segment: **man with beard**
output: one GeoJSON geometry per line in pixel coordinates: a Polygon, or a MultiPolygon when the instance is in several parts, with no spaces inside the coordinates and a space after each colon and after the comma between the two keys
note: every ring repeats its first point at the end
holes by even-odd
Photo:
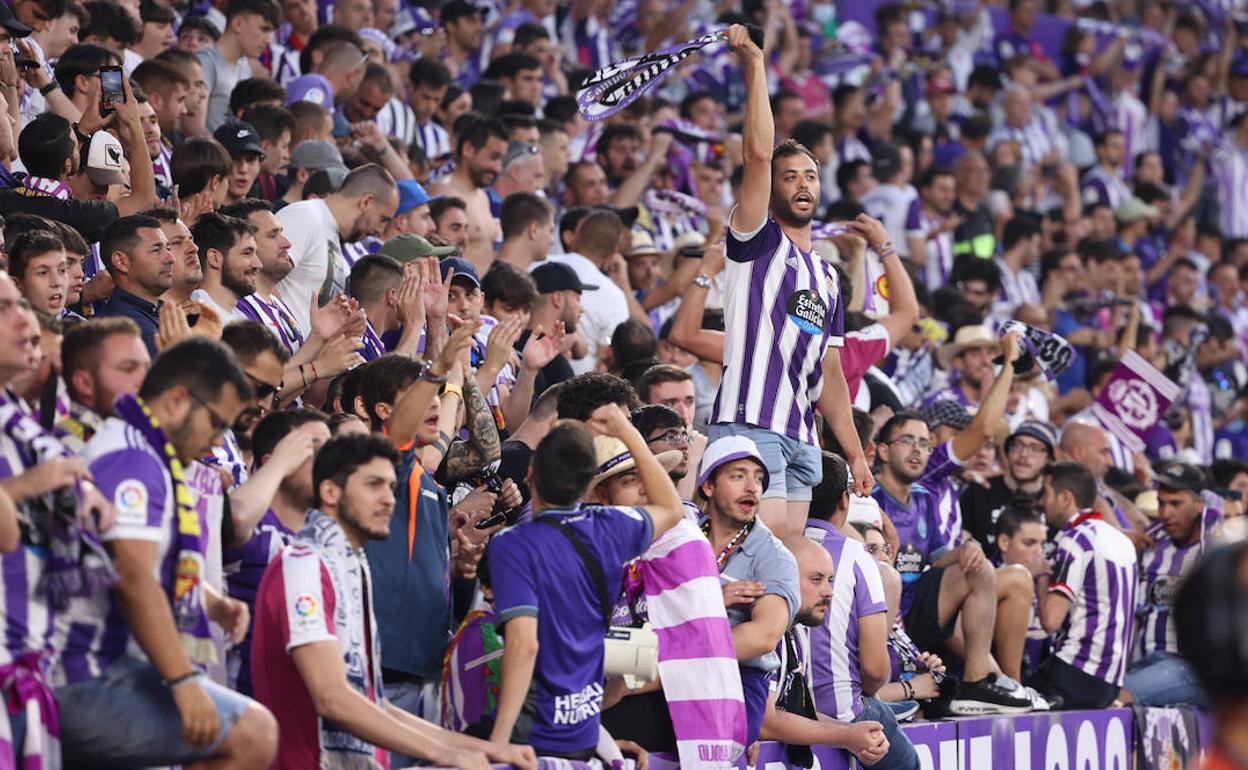
{"type": "Polygon", "coordinates": [[[641,144],[641,136],[636,127],[628,124],[614,124],[606,127],[597,143],[597,160],[604,170],[610,189],[616,189],[628,177],[637,170],[641,144]]]}
{"type": "Polygon", "coordinates": [[[900,541],[896,563],[903,585],[900,609],[907,631],[920,650],[956,653],[965,662],[964,679],[949,707],[956,714],[1024,713],[1033,709],[1030,697],[997,680],[1000,669],[991,652],[998,615],[1019,639],[1002,653],[1014,671],[1020,665],[1032,595],[1031,581],[1025,572],[1017,579],[1010,577],[1007,596],[998,604],[1000,590],[997,575],[978,542],[971,540],[954,547],[942,536],[935,495],[918,483],[932,451],[929,427],[918,412],[904,411],[896,413],[880,429],[876,440],[881,472],[873,496],[894,526],[900,541]],[[961,620],[961,635],[954,638],[959,616],[961,620]]]}
{"type": "MultiPolygon", "coordinates": [[[[523,351],[531,335],[555,330],[558,323],[568,335],[576,332],[581,314],[582,292],[596,288],[582,284],[576,271],[566,264],[554,262],[546,262],[534,268],[531,274],[539,294],[533,305],[528,325],[516,343],[517,351],[523,351]]],[[[560,352],[537,372],[533,387],[534,398],[540,397],[545,390],[573,377],[575,373],[564,354],[560,352]]]]}
{"type": "MultiPolygon", "coordinates": [[[[858,494],[866,494],[872,485],[871,473],[852,422],[851,404],[838,350],[844,343],[844,313],[835,272],[813,252],[810,225],[820,198],[820,169],[811,151],[790,140],[775,146],[775,127],[768,100],[766,67],[762,51],[750,40],[745,28],[736,24],[728,29],[729,45],[741,61],[748,94],[744,125],[744,177],[739,200],[729,219],[725,300],[725,369],[709,430],[710,441],[733,435],[744,436],[760,448],[772,482],[761,514],[781,534],[801,531],[821,469],[813,409],[817,403],[846,452],[858,494]]],[[[880,254],[894,251],[882,228],[865,217],[849,225],[880,254]]]]}
{"type": "Polygon", "coordinates": [[[261,266],[254,278],[255,288],[253,292],[239,298],[236,309],[240,315],[263,324],[279,339],[290,355],[294,356],[304,345],[304,339],[290,309],[276,292],[277,285],[294,267],[289,251],[292,245],[273,213],[271,204],[266,201],[248,198],[222,208],[218,213],[249,221],[255,228],[256,254],[261,266]]]}
{"type": "Polygon", "coordinates": [[[247,221],[210,212],[200,217],[191,230],[193,238],[198,247],[204,276],[201,287],[192,293],[192,298],[214,310],[223,323],[245,318],[235,309],[239,299],[255,292],[256,277],[261,267],[256,251],[255,226],[247,221]]]}
{"type": "Polygon", "coordinates": [[[746,746],[758,739],[764,718],[770,678],[781,666],[776,650],[799,609],[800,593],[795,560],[758,515],[763,494],[769,486],[769,472],[763,457],[750,439],[744,436],[727,436],[711,443],[704,454],[698,480],[698,493],[707,502],[702,527],[716,556],[741,676],[747,718],[746,746]]]}
{"type": "Polygon", "coordinates": [[[862,721],[848,724],[833,717],[816,713],[810,685],[810,663],[805,654],[809,629],[824,627],[832,601],[834,568],[832,555],[817,543],[802,537],[793,537],[783,542],[796,561],[801,601],[793,626],[786,632],[776,651],[782,662],[772,684],[760,738],[789,744],[790,758],[794,749],[809,751],[810,745],[843,747],[865,766],[877,767],[881,770],[912,770],[918,767],[918,757],[908,740],[902,740],[909,751],[896,752],[896,756],[886,763],[880,764],[890,752],[890,743],[878,721],[862,721]]]}
{"type": "Polygon", "coordinates": [[[179,217],[178,212],[170,208],[156,208],[143,213],[159,221],[161,230],[168,241],[170,250],[174,259],[171,286],[160,298],[167,303],[181,304],[191,300],[193,292],[198,289],[203,281],[203,269],[199,257],[199,249],[187,225],[179,217]]]}
{"type": "Polygon", "coordinates": [[[285,206],[276,216],[291,244],[290,255],[293,267],[277,285],[277,292],[291,311],[300,332],[306,340],[312,330],[312,308],[326,304],[333,295],[342,293],[345,288],[347,268],[342,252],[342,244],[358,242],[367,236],[379,236],[397,210],[398,192],[394,178],[380,165],[368,164],[353,170],[347,175],[338,191],[323,198],[311,199],[285,206]]]}
{"type": "Polygon", "coordinates": [[[906,220],[907,236],[911,261],[921,268],[925,286],[933,288],[948,285],[953,267],[953,231],[963,220],[952,212],[957,190],[953,173],[946,168],[936,167],[925,170],[920,176],[918,182],[920,197],[911,202],[906,220]]]}
{"type": "Polygon", "coordinates": [[[472,262],[481,274],[487,271],[493,255],[493,245],[498,235],[498,223],[493,215],[487,190],[502,171],[502,160],[508,146],[508,136],[505,126],[496,118],[465,118],[466,125],[457,128],[457,145],[454,152],[455,171],[431,184],[429,191],[432,196],[453,196],[465,201],[468,224],[468,242],[462,256],[472,262]]]}
{"type": "MultiPolygon", "coordinates": [[[[254,461],[253,480],[268,475],[268,504],[262,516],[250,531],[250,537],[239,536],[223,550],[223,562],[229,596],[247,604],[254,618],[257,592],[267,565],[305,524],[308,512],[313,505],[312,464],[314,455],[330,438],[327,416],[308,407],[271,412],[258,422],[252,434],[252,450],[254,461]]],[[[229,686],[233,689],[248,696],[252,694],[250,651],[253,629],[249,628],[243,641],[228,651],[229,686]]]]}
{"type": "Polygon", "coordinates": [[[397,450],[382,436],[344,435],[325,443],[312,467],[314,509],[307,512],[305,525],[267,568],[257,593],[252,665],[257,698],[272,707],[282,732],[275,767],[289,770],[314,766],[384,765],[388,751],[401,752],[438,765],[485,770],[491,760],[533,770],[537,764],[531,748],[493,744],[445,730],[402,711],[382,696],[379,634],[372,608],[377,596],[363,551],[366,544],[389,539],[395,503],[397,450]]]}
{"type": "Polygon", "coordinates": [[[963,519],[963,527],[979,542],[990,557],[998,553],[996,535],[998,517],[1005,508],[1012,507],[1039,510],[1042,481],[1041,473],[1046,464],[1055,460],[1057,437],[1055,429],[1049,423],[1033,420],[1023,422],[1004,442],[1004,473],[991,479],[987,487],[977,484],[970,484],[962,491],[959,502],[963,519]]]}
{"type": "Polygon", "coordinates": [[[151,359],[134,322],[125,318],[106,318],[71,326],[65,334],[61,348],[62,375],[70,399],[69,412],[58,424],[58,435],[66,446],[78,454],[108,416],[112,416],[113,404],[120,395],[137,393],[150,366],[151,359]]]}
{"type": "Polygon", "coordinates": [[[1172,598],[1178,586],[1212,544],[1211,534],[1223,519],[1218,496],[1205,491],[1207,482],[1204,473],[1195,465],[1174,462],[1164,465],[1157,477],[1158,521],[1146,531],[1153,543],[1140,556],[1141,571],[1138,591],[1137,618],[1143,629],[1133,662],[1128,669],[1119,699],[1126,703],[1134,702],[1144,706],[1160,706],[1187,703],[1208,709],[1208,699],[1190,666],[1178,653],[1177,634],[1171,610],[1172,598]]]}

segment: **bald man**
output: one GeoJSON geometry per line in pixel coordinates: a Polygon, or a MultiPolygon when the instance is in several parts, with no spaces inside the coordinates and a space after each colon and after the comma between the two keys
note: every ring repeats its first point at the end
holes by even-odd
{"type": "Polygon", "coordinates": [[[1059,447],[1064,457],[1089,469],[1097,482],[1099,495],[1096,508],[1106,519],[1117,526],[1129,535],[1138,530],[1142,533],[1143,525],[1140,515],[1131,502],[1105,484],[1105,475],[1114,465],[1110,439],[1106,431],[1098,425],[1082,421],[1067,422],[1062,434],[1059,447]]]}

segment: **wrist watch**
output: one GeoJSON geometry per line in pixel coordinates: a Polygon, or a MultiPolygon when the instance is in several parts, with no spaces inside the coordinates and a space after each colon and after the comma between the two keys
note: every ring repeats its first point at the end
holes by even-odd
{"type": "Polygon", "coordinates": [[[447,381],[447,377],[445,374],[439,375],[434,372],[432,367],[429,367],[420,375],[419,380],[425,382],[440,385],[444,385],[447,381]]]}
{"type": "Polygon", "coordinates": [[[691,283],[697,287],[705,289],[709,289],[711,285],[711,278],[704,274],[697,274],[691,283]]]}
{"type": "Polygon", "coordinates": [[[50,93],[59,88],[59,85],[57,81],[53,79],[43,86],[38,89],[39,93],[46,98],[50,93]]]}

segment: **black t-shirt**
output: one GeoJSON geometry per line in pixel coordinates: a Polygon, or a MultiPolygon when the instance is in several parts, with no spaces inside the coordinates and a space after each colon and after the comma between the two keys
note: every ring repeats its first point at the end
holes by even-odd
{"type": "MultiPolygon", "coordinates": [[[[533,402],[537,400],[545,390],[568,379],[572,378],[575,374],[565,356],[558,354],[548,364],[539,371],[535,379],[533,394],[533,402]]],[[[522,356],[524,347],[531,335],[531,331],[526,329],[515,343],[515,348],[522,356]]]]}
{"type": "Polygon", "coordinates": [[[500,447],[500,462],[498,470],[500,476],[512,480],[516,485],[522,496],[524,503],[528,503],[531,497],[531,493],[525,482],[527,473],[534,451],[528,445],[516,440],[503,441],[500,447]]]}
{"type": "Polygon", "coordinates": [[[1010,490],[1001,476],[991,479],[989,487],[985,488],[976,483],[967,484],[961,493],[959,502],[963,520],[963,526],[983,546],[985,553],[991,557],[997,554],[996,535],[996,523],[1001,512],[1006,508],[1012,506],[1039,509],[1039,496],[1010,490]]]}
{"type": "Polygon", "coordinates": [[[75,228],[88,244],[99,242],[105,228],[120,217],[116,204],[111,202],[86,200],[61,200],[49,197],[32,197],[20,194],[12,190],[2,190],[0,194],[0,215],[7,217],[18,213],[36,215],[61,222],[75,228]]]}

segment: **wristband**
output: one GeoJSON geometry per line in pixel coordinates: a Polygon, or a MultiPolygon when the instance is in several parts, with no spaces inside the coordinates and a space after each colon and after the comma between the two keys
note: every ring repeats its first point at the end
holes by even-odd
{"type": "Polygon", "coordinates": [[[53,91],[58,89],[59,85],[56,80],[52,80],[38,90],[41,95],[45,97],[49,95],[53,91]]]}
{"type": "Polygon", "coordinates": [[[914,700],[914,691],[911,683],[907,680],[902,680],[901,683],[903,690],[905,700],[914,700]]]}
{"type": "Polygon", "coordinates": [[[311,371],[312,375],[312,382],[316,382],[320,379],[315,366],[315,362],[310,362],[308,365],[311,371]]]}
{"type": "Polygon", "coordinates": [[[894,248],[893,244],[890,240],[886,240],[878,247],[877,251],[879,255],[883,256],[888,254],[894,252],[894,248]]]}
{"type": "Polygon", "coordinates": [[[301,377],[303,384],[303,388],[306,389],[308,388],[308,382],[305,373],[304,369],[304,365],[298,365],[298,371],[301,377]]]}
{"type": "Polygon", "coordinates": [[[463,390],[461,385],[454,383],[445,383],[442,387],[442,395],[453,393],[458,397],[461,402],[464,402],[463,390]]]}
{"type": "Polygon", "coordinates": [[[181,687],[186,685],[199,679],[203,675],[197,670],[193,670],[172,680],[164,682],[165,686],[171,691],[175,691],[181,687]]]}

